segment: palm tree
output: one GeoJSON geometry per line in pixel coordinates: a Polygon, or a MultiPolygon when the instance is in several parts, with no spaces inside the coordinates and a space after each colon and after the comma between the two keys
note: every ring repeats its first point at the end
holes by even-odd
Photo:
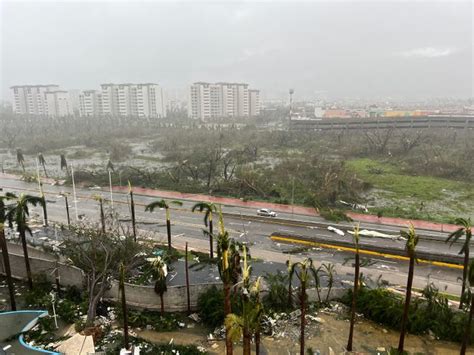
{"type": "MultiPolygon", "coordinates": [[[[170,207],[168,202],[163,199],[151,203],[146,206],[145,211],[153,212],[155,208],[164,208],[166,213],[166,222],[167,230],[168,244],[168,248],[170,251],[172,247],[171,244],[171,229],[170,214],[169,209],[170,207]]],[[[182,206],[183,203],[180,201],[170,201],[170,203],[177,205],[182,206]]]]}
{"type": "Polygon", "coordinates": [[[301,314],[300,331],[300,355],[305,355],[305,323],[306,303],[307,297],[306,290],[309,284],[312,275],[315,280],[318,276],[317,271],[313,265],[313,262],[311,258],[308,258],[301,262],[294,263],[291,267],[292,269],[290,274],[292,278],[295,274],[300,282],[300,294],[299,292],[301,314]]]}
{"type": "MultiPolygon", "coordinates": [[[[256,338],[259,341],[260,324],[263,313],[263,307],[260,301],[260,278],[258,278],[252,286],[250,283],[251,267],[247,262],[247,251],[245,245],[243,248],[244,259],[244,263],[242,275],[241,287],[242,291],[240,297],[242,308],[242,315],[233,314],[233,313],[227,315],[225,321],[226,328],[229,328],[229,335],[232,340],[239,340],[243,335],[243,355],[250,355],[251,351],[251,344],[252,334],[255,334],[256,338]]],[[[258,354],[259,349],[257,349],[258,354]]]]}
{"type": "Polygon", "coordinates": [[[47,171],[45,166],[46,164],[45,158],[44,157],[42,153],[40,152],[37,157],[38,158],[38,162],[43,168],[43,172],[44,170],[45,177],[48,177],[47,171]]]}
{"type": "Polygon", "coordinates": [[[193,212],[198,209],[200,213],[201,212],[205,211],[204,219],[204,223],[207,228],[209,225],[209,233],[207,233],[210,239],[210,258],[213,259],[213,212],[217,212],[217,207],[214,203],[200,202],[195,204],[192,208],[192,212],[193,212]]]}
{"type": "Polygon", "coordinates": [[[68,165],[67,162],[66,158],[64,154],[60,154],[60,168],[62,172],[64,168],[66,170],[66,174],[69,175],[68,165]]]}
{"type": "MultiPolygon", "coordinates": [[[[219,274],[223,283],[224,295],[224,317],[227,317],[232,312],[231,301],[231,288],[235,279],[235,277],[240,268],[238,252],[234,241],[230,238],[228,233],[225,229],[221,208],[219,206],[219,233],[217,236],[217,259],[219,274]]],[[[231,335],[230,323],[226,327],[226,355],[232,355],[233,351],[233,345],[231,335]]]]}
{"type": "Polygon", "coordinates": [[[458,241],[461,237],[465,236],[465,240],[459,254],[464,254],[463,271],[462,284],[461,297],[459,307],[461,309],[463,305],[466,286],[466,282],[468,271],[469,262],[470,246],[470,242],[472,235],[472,224],[470,218],[457,218],[454,223],[461,227],[450,234],[446,240],[446,242],[450,242],[450,248],[454,242],[458,241]]]}
{"type": "MultiPolygon", "coordinates": [[[[460,353],[461,355],[465,355],[467,346],[469,343],[471,332],[471,328],[472,320],[474,313],[474,292],[471,292],[470,309],[468,317],[465,331],[462,343],[462,345],[460,353]]],[[[468,270],[467,279],[471,288],[474,287],[474,261],[471,261],[468,270]]]]}
{"type": "Polygon", "coordinates": [[[356,250],[355,257],[355,266],[354,283],[354,287],[352,297],[350,325],[349,337],[347,347],[347,351],[351,352],[353,345],[353,337],[355,320],[356,306],[357,297],[359,282],[360,265],[359,250],[359,242],[360,238],[359,233],[359,223],[354,228],[353,240],[355,245],[356,250]]]}
{"type": "Polygon", "coordinates": [[[8,207],[8,211],[6,216],[10,227],[13,228],[13,223],[15,223],[20,236],[23,248],[26,269],[29,288],[33,289],[32,276],[28,254],[28,249],[26,239],[26,232],[32,233],[28,225],[27,218],[29,215],[29,205],[35,206],[39,204],[44,205],[44,199],[40,197],[25,194],[21,193],[18,197],[13,194],[10,194],[10,199],[16,200],[16,203],[8,207]]]}
{"type": "Polygon", "coordinates": [[[94,197],[93,195],[94,200],[98,201],[99,203],[100,214],[101,226],[102,233],[104,233],[105,235],[106,230],[105,219],[105,215],[103,205],[103,197],[99,195],[95,195],[94,197]]]}
{"type": "Polygon", "coordinates": [[[24,156],[21,149],[17,149],[16,153],[17,161],[18,165],[22,167],[23,173],[24,175],[25,173],[25,168],[24,163],[25,161],[24,156]]]}
{"type": "Polygon", "coordinates": [[[119,281],[119,287],[121,295],[121,302],[123,317],[124,338],[124,342],[125,348],[127,351],[129,348],[129,344],[128,321],[128,311],[126,302],[125,287],[125,268],[123,262],[120,266],[119,281]]]}
{"type": "Polygon", "coordinates": [[[7,200],[9,195],[8,194],[4,196],[0,196],[0,247],[2,250],[3,261],[9,292],[11,309],[16,312],[15,290],[12,277],[9,257],[7,243],[5,237],[5,232],[4,227],[6,219],[5,208],[5,200],[7,200]]]}
{"type": "Polygon", "coordinates": [[[324,274],[327,278],[328,291],[327,292],[325,302],[327,303],[329,300],[330,295],[332,288],[334,284],[334,277],[336,274],[336,270],[334,264],[330,263],[326,264],[322,264],[324,274]]]}
{"type": "Polygon", "coordinates": [[[131,214],[132,230],[135,243],[137,241],[136,228],[135,209],[134,199],[133,194],[133,189],[130,180],[128,181],[130,200],[130,208],[131,214]]]}
{"type": "Polygon", "coordinates": [[[151,266],[153,278],[155,279],[154,291],[160,296],[161,310],[161,315],[164,315],[164,300],[163,298],[164,294],[167,290],[167,286],[166,282],[168,270],[167,271],[167,266],[163,258],[159,257],[149,259],[151,266]]]}
{"type": "Polygon", "coordinates": [[[292,280],[293,274],[294,268],[293,270],[291,259],[287,259],[286,263],[288,274],[288,308],[291,309],[293,304],[292,287],[292,280]]]}
{"type": "Polygon", "coordinates": [[[401,236],[406,240],[406,249],[409,259],[409,269],[406,290],[406,294],[403,314],[401,324],[401,329],[399,342],[398,349],[399,354],[403,354],[404,350],[404,343],[407,325],[408,321],[408,317],[411,295],[412,286],[414,274],[414,269],[416,258],[416,246],[418,243],[419,238],[412,223],[411,222],[408,231],[400,231],[401,236]]]}

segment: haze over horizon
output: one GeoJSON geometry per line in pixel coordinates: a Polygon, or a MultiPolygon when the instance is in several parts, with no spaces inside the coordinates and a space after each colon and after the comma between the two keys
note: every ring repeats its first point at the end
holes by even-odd
{"type": "Polygon", "coordinates": [[[251,87],[261,89],[263,99],[286,97],[288,88],[295,88],[298,96],[310,99],[321,97],[379,98],[383,97],[410,98],[448,97],[467,98],[473,96],[473,7],[471,2],[420,2],[412,3],[396,1],[368,2],[195,2],[76,2],[8,1],[0,3],[2,28],[1,45],[1,98],[10,99],[10,86],[25,84],[57,84],[66,89],[97,89],[102,82],[157,82],[166,90],[184,89],[194,81],[236,81],[249,83],[251,87]]]}

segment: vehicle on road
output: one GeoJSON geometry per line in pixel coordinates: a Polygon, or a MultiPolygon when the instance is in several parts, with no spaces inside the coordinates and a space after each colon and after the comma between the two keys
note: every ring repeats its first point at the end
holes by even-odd
{"type": "Polygon", "coordinates": [[[277,213],[269,209],[263,208],[258,210],[257,211],[257,215],[261,216],[270,217],[276,217],[277,215],[277,213]]]}

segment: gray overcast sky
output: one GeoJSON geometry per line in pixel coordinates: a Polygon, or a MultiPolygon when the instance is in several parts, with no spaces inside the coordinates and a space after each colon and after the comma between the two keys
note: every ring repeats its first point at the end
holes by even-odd
{"type": "Polygon", "coordinates": [[[93,89],[103,82],[158,82],[166,89],[184,88],[193,81],[243,81],[258,89],[268,98],[283,96],[291,86],[300,97],[313,98],[323,94],[329,97],[373,98],[387,97],[410,98],[437,97],[471,97],[473,84],[473,8],[471,2],[333,1],[305,2],[150,2],[130,2],[17,1],[1,0],[1,97],[10,98],[9,85],[21,84],[56,83],[67,89],[93,89]]]}

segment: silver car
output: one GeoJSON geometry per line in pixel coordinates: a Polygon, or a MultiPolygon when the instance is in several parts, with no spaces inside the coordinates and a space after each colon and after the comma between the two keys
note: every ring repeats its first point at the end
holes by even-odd
{"type": "Polygon", "coordinates": [[[272,217],[276,217],[277,215],[277,213],[269,209],[263,208],[258,210],[257,211],[257,215],[261,216],[272,217]]]}

